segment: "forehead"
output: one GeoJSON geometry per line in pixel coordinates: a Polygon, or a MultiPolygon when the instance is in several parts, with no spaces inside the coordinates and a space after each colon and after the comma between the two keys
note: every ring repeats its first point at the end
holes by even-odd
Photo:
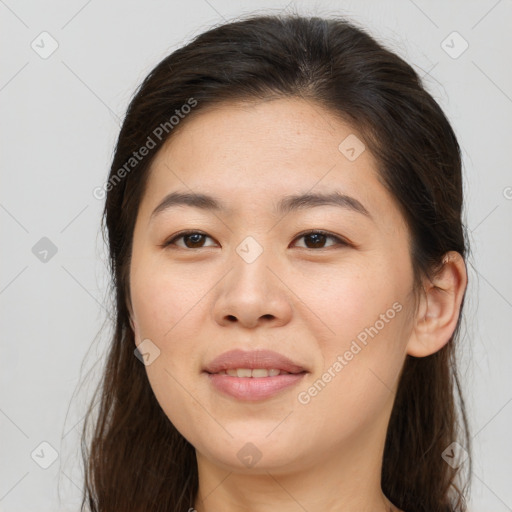
{"type": "Polygon", "coordinates": [[[183,159],[185,155],[196,163],[206,163],[208,167],[214,164],[236,163],[238,167],[244,167],[244,159],[250,156],[245,165],[263,171],[274,164],[274,172],[280,171],[277,165],[285,166],[290,162],[297,171],[306,170],[308,164],[320,164],[327,161],[332,165],[340,161],[340,157],[355,164],[347,167],[358,168],[357,161],[361,152],[366,167],[374,167],[373,159],[369,152],[364,151],[364,144],[354,128],[335,116],[324,107],[311,101],[293,98],[282,98],[262,101],[224,103],[194,111],[192,115],[185,119],[159,153],[160,160],[171,153],[177,158],[183,159]],[[299,160],[303,163],[299,169],[297,165],[299,160]]]}
{"type": "Polygon", "coordinates": [[[308,192],[329,193],[335,190],[354,198],[366,207],[372,216],[389,215],[391,207],[398,213],[392,198],[379,180],[376,162],[355,129],[318,104],[300,99],[279,99],[267,101],[228,103],[197,112],[184,122],[160,150],[152,164],[145,199],[154,209],[166,194],[177,190],[204,193],[221,198],[232,207],[231,211],[261,207],[275,208],[281,197],[308,192]]]}

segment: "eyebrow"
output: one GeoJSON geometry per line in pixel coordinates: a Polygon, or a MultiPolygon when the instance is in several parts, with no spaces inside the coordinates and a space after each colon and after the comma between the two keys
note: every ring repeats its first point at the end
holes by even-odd
{"type": "MultiPolygon", "coordinates": [[[[353,211],[359,213],[372,219],[372,216],[362,203],[355,198],[336,191],[328,193],[306,193],[286,196],[280,200],[274,210],[277,215],[285,215],[290,212],[294,211],[322,206],[334,206],[353,211]]],[[[185,206],[192,207],[208,211],[213,211],[221,213],[227,213],[232,211],[227,206],[223,205],[221,201],[212,196],[202,193],[180,192],[172,192],[166,196],[152,212],[150,220],[164,211],[177,206],[185,206]]]]}

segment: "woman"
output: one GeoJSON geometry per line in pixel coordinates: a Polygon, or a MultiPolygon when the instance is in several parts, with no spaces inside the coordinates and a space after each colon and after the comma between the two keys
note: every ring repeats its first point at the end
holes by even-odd
{"type": "Polygon", "coordinates": [[[333,511],[466,511],[463,463],[471,460],[466,416],[454,356],[467,281],[465,262],[467,247],[461,218],[462,196],[460,151],[450,123],[409,65],[344,19],[256,16],[211,29],[163,60],[145,79],[129,106],[118,140],[106,191],[105,217],[116,296],[116,327],[100,391],[100,410],[89,447],[84,428],[83,443],[86,466],[86,503],[91,511],[333,511]]]}

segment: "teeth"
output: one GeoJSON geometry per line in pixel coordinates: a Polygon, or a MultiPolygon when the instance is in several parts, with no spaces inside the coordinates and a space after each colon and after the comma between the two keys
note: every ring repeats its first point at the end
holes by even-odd
{"type": "Polygon", "coordinates": [[[228,369],[218,373],[223,375],[226,374],[230,376],[247,378],[248,377],[259,378],[276,376],[282,374],[288,374],[288,372],[282,371],[278,369],[251,369],[240,368],[236,369],[228,369]]]}
{"type": "Polygon", "coordinates": [[[269,371],[266,369],[253,369],[252,372],[252,377],[257,378],[264,377],[268,377],[269,375],[269,371]]]}

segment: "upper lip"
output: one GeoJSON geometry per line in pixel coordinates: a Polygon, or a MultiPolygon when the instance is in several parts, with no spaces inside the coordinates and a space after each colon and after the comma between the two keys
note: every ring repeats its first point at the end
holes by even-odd
{"type": "Polygon", "coordinates": [[[307,370],[287,357],[274,351],[266,350],[245,351],[236,349],[224,353],[217,357],[207,364],[204,370],[208,373],[214,374],[225,370],[242,368],[249,369],[278,369],[285,372],[297,374],[298,373],[306,372],[307,370]]]}

